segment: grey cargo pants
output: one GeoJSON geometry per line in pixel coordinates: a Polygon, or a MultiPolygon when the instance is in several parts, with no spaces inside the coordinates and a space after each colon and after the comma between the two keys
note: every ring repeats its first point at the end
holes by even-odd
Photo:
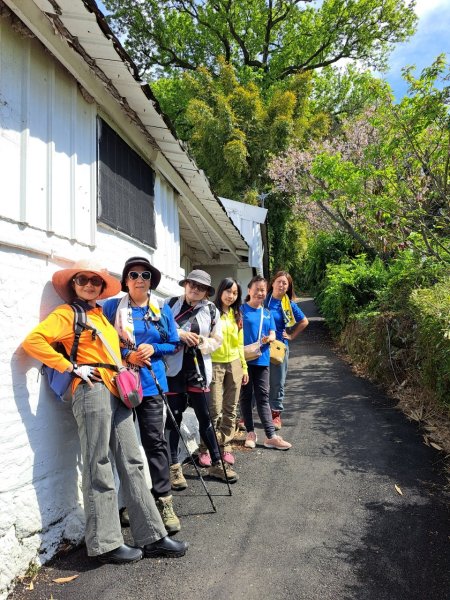
{"type": "Polygon", "coordinates": [[[72,409],[77,422],[83,463],[82,474],[82,484],[86,522],[85,537],[88,555],[95,556],[113,550],[123,544],[113,470],[109,455],[109,450],[114,458],[119,477],[124,500],[129,512],[131,532],[136,545],[141,546],[157,541],[167,534],[154,500],[145,480],[144,467],[131,411],[101,383],[94,383],[93,389],[84,383],[78,385],[73,396],[72,409]]]}

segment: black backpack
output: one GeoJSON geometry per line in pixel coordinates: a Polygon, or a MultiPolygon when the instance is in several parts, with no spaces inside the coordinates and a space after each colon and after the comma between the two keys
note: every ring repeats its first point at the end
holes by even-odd
{"type": "MultiPolygon", "coordinates": [[[[208,305],[210,313],[211,324],[210,325],[210,333],[214,327],[216,322],[215,319],[216,311],[216,307],[214,303],[210,302],[209,301],[208,305]]],[[[172,308],[178,299],[178,297],[174,297],[169,300],[168,305],[171,309],[172,308]]],[[[194,313],[190,319],[191,322],[196,316],[196,312],[195,315],[194,313]]]]}
{"type": "MultiPolygon", "coordinates": [[[[76,369],[77,361],[77,354],[81,333],[85,330],[90,330],[92,333],[92,339],[96,339],[97,331],[93,327],[87,324],[86,312],[84,308],[75,302],[69,304],[74,312],[74,339],[71,350],[68,356],[64,346],[61,342],[57,342],[54,349],[61,354],[73,364],[76,369]]],[[[65,393],[69,387],[75,374],[66,372],[62,373],[46,365],[42,365],[41,370],[41,374],[46,375],[49,385],[57,397],[62,400],[65,393]]],[[[108,368],[117,371],[117,366],[105,363],[90,363],[90,366],[108,368]]]]}
{"type": "MultiPolygon", "coordinates": [[[[95,339],[96,335],[96,330],[87,324],[86,311],[80,305],[74,302],[69,305],[74,312],[74,324],[73,326],[75,335],[70,354],[68,355],[64,346],[61,342],[57,342],[54,346],[56,351],[61,354],[73,364],[76,364],[77,355],[80,337],[82,332],[85,330],[92,330],[92,339],[95,339]]],[[[46,371],[51,368],[43,365],[43,367],[46,371]]]]}

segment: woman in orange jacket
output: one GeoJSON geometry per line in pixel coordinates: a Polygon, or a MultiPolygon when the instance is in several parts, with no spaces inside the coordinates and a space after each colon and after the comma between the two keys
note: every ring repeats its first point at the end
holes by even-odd
{"type": "Polygon", "coordinates": [[[83,462],[82,483],[86,522],[85,537],[88,554],[105,563],[123,563],[134,562],[145,556],[154,557],[158,556],[177,557],[185,554],[187,547],[185,542],[175,541],[168,537],[155,502],[145,481],[143,464],[131,411],[121,402],[114,378],[113,359],[98,336],[89,328],[81,333],[77,354],[77,364],[73,364],[62,354],[52,347],[53,342],[61,342],[69,356],[74,340],[74,312],[69,303],[75,301],[85,311],[91,327],[100,331],[116,355],[120,356],[119,339],[116,331],[103,314],[96,300],[116,295],[121,289],[120,282],[92,259],[78,261],[72,268],[58,271],[53,275],[52,282],[56,290],[68,303],[57,308],[25,338],[23,346],[27,353],[60,372],[73,372],[72,394],[72,408],[78,427],[83,462]],[[110,450],[114,457],[129,514],[132,535],[139,548],[124,544],[121,530],[113,470],[109,457],[110,450]]]}

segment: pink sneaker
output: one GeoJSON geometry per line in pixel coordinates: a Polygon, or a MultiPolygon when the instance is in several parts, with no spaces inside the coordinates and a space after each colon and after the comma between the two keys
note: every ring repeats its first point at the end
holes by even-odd
{"type": "Polygon", "coordinates": [[[253,449],[256,448],[257,437],[255,432],[253,431],[247,433],[246,439],[244,445],[245,447],[253,449]]]}
{"type": "Polygon", "coordinates": [[[224,451],[222,455],[223,460],[230,465],[234,465],[235,461],[235,457],[234,456],[231,452],[227,451],[224,451]]]}
{"type": "Polygon", "coordinates": [[[211,458],[208,452],[200,452],[198,455],[198,464],[203,467],[210,467],[212,463],[211,462],[211,458]]]}
{"type": "Polygon", "coordinates": [[[281,450],[287,450],[291,448],[293,446],[288,442],[283,440],[283,438],[277,435],[276,435],[271,438],[266,438],[264,444],[265,448],[281,450]]]}

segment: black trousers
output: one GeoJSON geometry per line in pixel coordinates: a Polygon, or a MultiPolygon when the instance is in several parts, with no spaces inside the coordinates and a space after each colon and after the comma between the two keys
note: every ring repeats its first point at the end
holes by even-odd
{"type": "Polygon", "coordinates": [[[144,396],[141,404],[135,408],[139,425],[141,440],[147,459],[152,482],[152,493],[157,498],[167,496],[171,494],[171,488],[169,472],[169,456],[167,443],[164,435],[163,416],[163,408],[164,404],[161,396],[144,396]]]}
{"type": "MultiPolygon", "coordinates": [[[[210,418],[207,404],[210,393],[201,391],[197,392],[189,391],[189,394],[184,393],[168,394],[166,398],[179,428],[181,425],[183,413],[189,404],[193,409],[198,420],[200,436],[209,450],[211,457],[213,463],[220,461],[220,452],[217,445],[214,430],[210,418]]],[[[166,421],[166,435],[169,445],[171,465],[179,462],[178,453],[179,436],[169,416],[166,421]]]]}
{"type": "Polygon", "coordinates": [[[241,388],[240,402],[241,414],[244,420],[245,426],[248,432],[254,431],[253,410],[252,406],[253,402],[253,394],[256,403],[257,411],[266,434],[267,438],[271,438],[275,433],[269,401],[269,367],[248,364],[249,383],[241,388]]]}

